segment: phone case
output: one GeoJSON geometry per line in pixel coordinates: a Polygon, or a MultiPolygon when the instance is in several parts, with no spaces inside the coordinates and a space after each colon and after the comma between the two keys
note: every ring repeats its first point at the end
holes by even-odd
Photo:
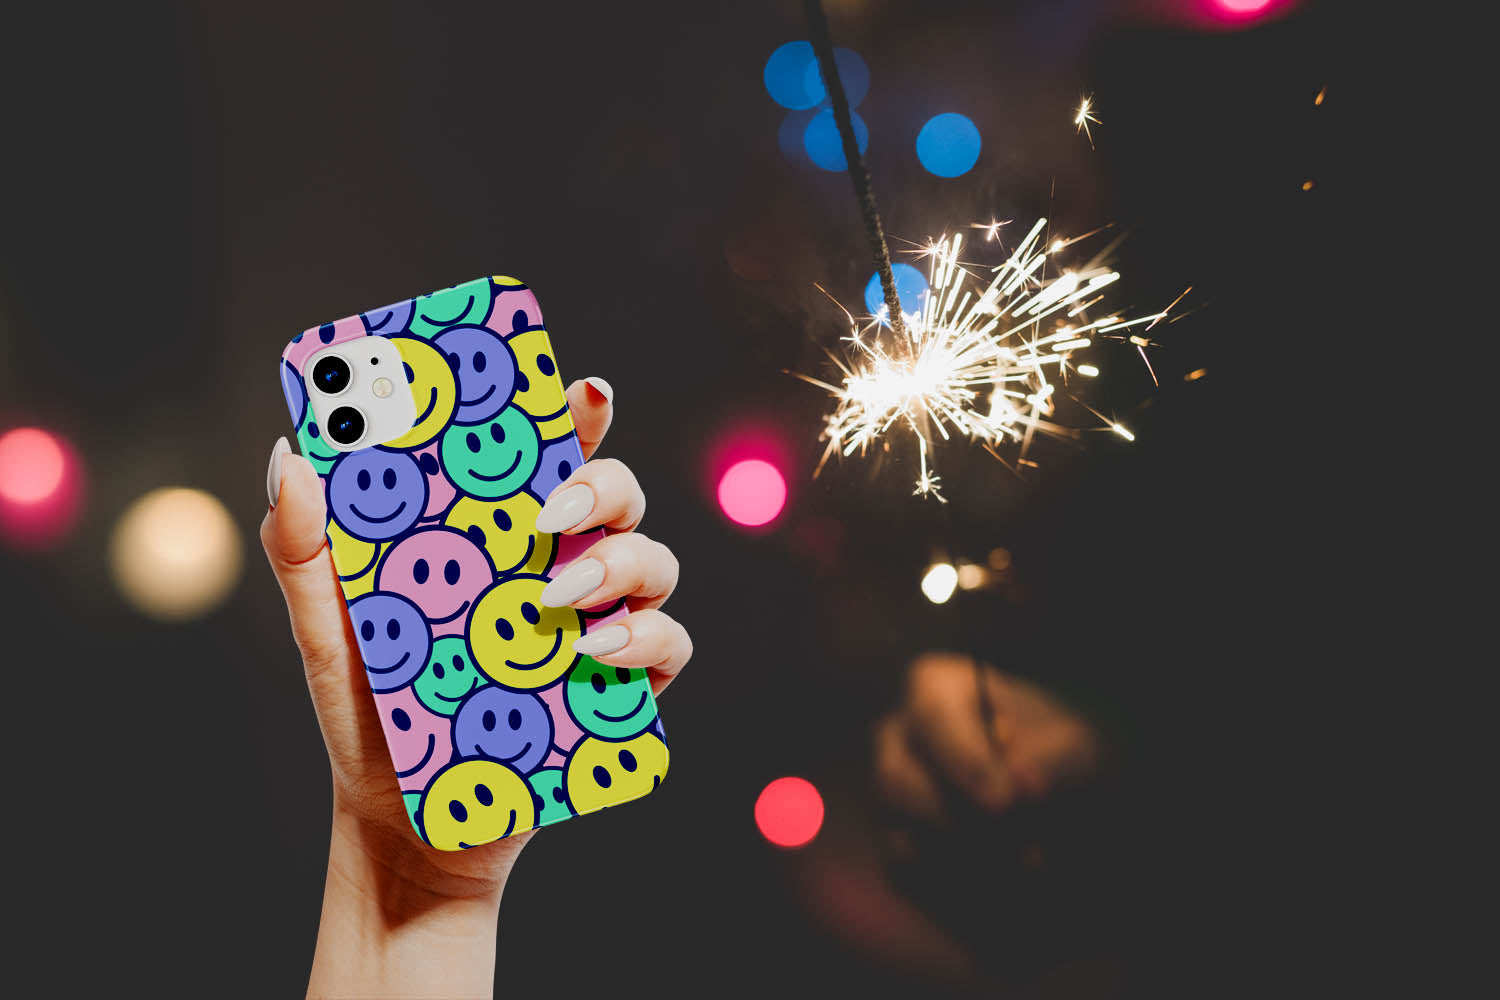
{"type": "Polygon", "coordinates": [[[417,836],[440,851],[469,848],[650,794],[667,773],[669,751],[645,671],[608,667],[571,650],[576,637],[625,616],[624,601],[588,610],[546,608],[538,597],[546,583],[605,533],[601,529],[574,536],[535,533],[534,520],[548,494],[584,462],[548,334],[535,295],[513,277],[483,278],[309,329],[293,339],[282,356],[282,383],[300,447],[323,481],[329,510],[328,539],[403,798],[417,836]],[[383,443],[341,454],[321,442],[301,372],[308,359],[327,347],[368,337],[390,337],[401,355],[418,418],[409,432],[383,443]]]}

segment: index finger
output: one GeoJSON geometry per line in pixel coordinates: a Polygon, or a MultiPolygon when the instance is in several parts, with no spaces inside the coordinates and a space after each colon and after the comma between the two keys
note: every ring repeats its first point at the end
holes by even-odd
{"type": "Polygon", "coordinates": [[[590,377],[573,383],[565,390],[570,413],[585,459],[591,458],[610,426],[613,414],[613,390],[609,383],[599,377],[590,377]]]}

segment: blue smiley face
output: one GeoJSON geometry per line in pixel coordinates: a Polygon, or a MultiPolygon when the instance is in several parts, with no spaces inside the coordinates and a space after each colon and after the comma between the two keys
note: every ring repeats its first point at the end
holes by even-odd
{"type": "Polygon", "coordinates": [[[538,767],[550,752],[553,736],[553,723],[547,707],[536,695],[495,686],[485,686],[476,691],[460,706],[454,721],[454,735],[459,754],[464,757],[486,757],[504,763],[523,775],[538,767]]]}
{"type": "Polygon", "coordinates": [[[459,424],[475,424],[488,421],[510,403],[516,387],[517,368],[515,358],[505,341],[488,329],[476,326],[461,326],[448,329],[434,339],[433,343],[445,356],[458,379],[458,404],[452,419],[459,424]]]}
{"type": "Polygon", "coordinates": [[[549,495],[583,463],[581,448],[575,433],[564,437],[545,443],[539,457],[535,475],[527,489],[539,500],[545,502],[549,495]]]}
{"type": "Polygon", "coordinates": [[[389,336],[401,333],[406,330],[413,314],[413,300],[405,301],[360,314],[366,330],[370,335],[389,336]]]}
{"type": "Polygon", "coordinates": [[[288,361],[284,359],[281,363],[281,375],[284,394],[295,429],[300,429],[307,414],[307,393],[301,377],[288,361]]]}
{"type": "Polygon", "coordinates": [[[420,610],[406,598],[391,593],[373,593],[349,602],[348,609],[371,688],[376,692],[394,691],[410,683],[427,665],[432,643],[426,622],[420,610]]]}
{"type": "Polygon", "coordinates": [[[442,465],[455,485],[466,494],[482,499],[497,500],[512,496],[523,488],[535,470],[540,451],[540,441],[535,427],[525,413],[509,405],[493,419],[483,424],[469,425],[454,424],[442,433],[440,448],[442,465]]]}
{"type": "Polygon", "coordinates": [[[357,452],[345,453],[334,465],[329,481],[328,494],[331,514],[341,527],[354,537],[369,541],[379,541],[393,538],[410,528],[422,514],[428,498],[427,480],[417,461],[409,454],[370,448],[357,452]]]}

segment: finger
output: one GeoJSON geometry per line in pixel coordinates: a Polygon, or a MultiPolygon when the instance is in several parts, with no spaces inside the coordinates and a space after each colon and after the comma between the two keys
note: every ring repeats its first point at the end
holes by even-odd
{"type": "Polygon", "coordinates": [[[642,610],[631,613],[618,621],[589,632],[574,642],[573,649],[607,665],[645,669],[650,672],[653,691],[658,694],[679,674],[692,655],[692,642],[686,630],[672,618],[659,610],[642,610]]]}
{"type": "Polygon", "coordinates": [[[632,598],[631,607],[636,610],[659,607],[673,591],[677,583],[679,569],[677,559],[666,546],[641,534],[633,532],[608,536],[590,547],[582,556],[571,563],[543,589],[540,600],[549,607],[575,606],[581,608],[592,608],[626,597],[632,598]]]}
{"type": "Polygon", "coordinates": [[[584,464],[552,491],[536,519],[536,529],[541,532],[573,534],[601,526],[617,531],[631,531],[638,525],[645,512],[645,497],[633,473],[617,459],[598,459],[584,464]]]}
{"type": "Polygon", "coordinates": [[[613,414],[613,389],[603,378],[591,377],[570,384],[566,391],[567,403],[585,459],[590,458],[601,442],[611,423],[613,414]]]}
{"type": "Polygon", "coordinates": [[[933,761],[942,777],[954,784],[981,807],[995,812],[1007,806],[1012,798],[1011,784],[996,746],[985,729],[979,703],[979,688],[971,660],[941,653],[919,659],[910,673],[906,708],[913,745],[933,761]]]}
{"type": "Polygon", "coordinates": [[[905,719],[892,713],[883,718],[876,726],[874,738],[874,773],[876,786],[882,798],[893,807],[930,822],[940,822],[945,816],[941,792],[923,762],[911,749],[905,719]]]}

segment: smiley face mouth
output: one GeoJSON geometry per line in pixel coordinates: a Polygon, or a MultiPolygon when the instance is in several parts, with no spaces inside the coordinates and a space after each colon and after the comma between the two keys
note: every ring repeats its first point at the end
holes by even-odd
{"type": "Polygon", "coordinates": [[[567,405],[565,400],[564,405],[551,413],[543,415],[534,415],[533,420],[538,423],[542,423],[561,416],[567,411],[567,405]]]}
{"type": "Polygon", "coordinates": [[[438,692],[434,691],[433,696],[437,699],[456,704],[461,702],[479,686],[476,684],[470,686],[464,693],[457,697],[451,697],[445,696],[438,692]]]}
{"type": "Polygon", "coordinates": [[[447,624],[453,621],[466,611],[470,605],[470,601],[465,600],[455,612],[445,617],[430,619],[430,624],[437,625],[447,624]]]}
{"type": "Polygon", "coordinates": [[[478,397],[472,400],[468,400],[460,398],[459,403],[463,406],[476,406],[484,402],[494,394],[497,388],[496,384],[492,383],[486,391],[478,397]]]}
{"type": "Polygon", "coordinates": [[[435,318],[429,313],[423,313],[421,317],[428,322],[438,326],[447,326],[452,324],[467,314],[473,306],[474,302],[474,297],[472,294],[467,297],[465,304],[461,310],[450,318],[446,319],[435,318]]]}
{"type": "Polygon", "coordinates": [[[310,448],[306,450],[306,456],[311,460],[315,460],[325,462],[330,462],[334,461],[339,457],[339,453],[335,453],[327,456],[321,455],[310,448]]]}
{"type": "Polygon", "coordinates": [[[597,710],[593,710],[593,714],[603,721],[612,722],[620,722],[625,721],[635,716],[645,704],[646,700],[646,694],[643,690],[638,701],[633,709],[629,712],[623,715],[616,716],[603,713],[597,710]]]}
{"type": "Polygon", "coordinates": [[[498,475],[494,476],[485,475],[473,469],[469,470],[471,475],[478,479],[490,482],[496,482],[504,479],[514,472],[519,465],[523,455],[518,451],[513,462],[505,471],[498,475]]]}
{"type": "Polygon", "coordinates": [[[399,502],[394,511],[388,515],[381,517],[373,517],[365,514],[356,506],[351,503],[349,506],[350,511],[363,520],[372,524],[384,524],[394,519],[402,513],[406,507],[405,500],[399,502]]]}
{"type": "Polygon", "coordinates": [[[419,426],[433,411],[436,405],[438,394],[437,388],[433,386],[430,392],[429,403],[422,413],[414,420],[413,427],[419,426]]]}
{"type": "MultiPolygon", "coordinates": [[[[527,741],[519,752],[509,757],[497,757],[493,758],[500,762],[508,765],[526,755],[531,749],[533,745],[532,741],[527,741]]],[[[476,751],[480,749],[476,743],[476,751]]]]}
{"type": "Polygon", "coordinates": [[[506,665],[514,669],[526,671],[534,669],[551,660],[557,653],[561,644],[563,631],[560,627],[555,633],[555,638],[551,648],[545,656],[529,663],[519,663],[509,659],[505,660],[506,665]]]}
{"type": "Polygon", "coordinates": [[[371,672],[381,674],[393,672],[401,668],[410,658],[410,651],[406,651],[401,657],[393,666],[385,668],[379,668],[366,664],[366,669],[371,672]]]}
{"type": "MultiPolygon", "coordinates": [[[[503,839],[511,835],[515,828],[517,817],[517,812],[513,808],[510,812],[509,822],[504,832],[497,837],[496,840],[503,839]]],[[[458,846],[463,849],[471,849],[474,845],[462,841],[458,841],[458,846]]]]}
{"type": "Polygon", "coordinates": [[[408,777],[418,772],[429,763],[435,750],[435,735],[429,732],[426,751],[423,756],[420,762],[412,768],[404,770],[398,770],[397,774],[398,778],[408,777]]]}

